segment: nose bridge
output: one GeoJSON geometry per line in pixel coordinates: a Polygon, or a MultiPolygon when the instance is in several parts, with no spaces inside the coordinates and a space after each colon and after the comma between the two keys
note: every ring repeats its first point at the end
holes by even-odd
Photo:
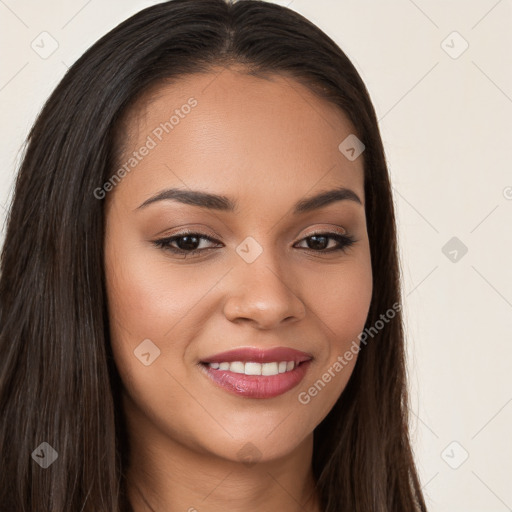
{"type": "Polygon", "coordinates": [[[251,237],[247,237],[236,249],[237,254],[234,261],[235,267],[231,273],[232,284],[226,301],[224,310],[226,317],[230,320],[242,319],[252,320],[261,327],[269,327],[277,325],[284,320],[299,319],[303,317],[305,312],[304,305],[293,286],[290,272],[283,272],[283,262],[276,250],[266,244],[261,244],[251,237]]]}

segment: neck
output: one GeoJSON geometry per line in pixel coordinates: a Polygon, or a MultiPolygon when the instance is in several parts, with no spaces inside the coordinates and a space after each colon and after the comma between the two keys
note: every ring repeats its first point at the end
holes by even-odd
{"type": "Polygon", "coordinates": [[[130,449],[130,460],[127,472],[127,490],[134,512],[224,512],[228,510],[235,512],[253,512],[265,510],[279,510],[283,512],[321,512],[311,467],[313,443],[313,435],[309,436],[289,454],[277,460],[260,460],[253,463],[229,460],[196,450],[169,437],[140,415],[135,419],[133,410],[127,415],[130,449]]]}

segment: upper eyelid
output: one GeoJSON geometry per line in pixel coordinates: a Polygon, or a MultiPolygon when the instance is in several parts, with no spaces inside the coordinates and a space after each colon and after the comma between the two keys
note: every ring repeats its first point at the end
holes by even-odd
{"type": "MultiPolygon", "coordinates": [[[[214,231],[206,229],[203,227],[192,228],[183,228],[183,231],[164,236],[163,238],[168,238],[191,235],[198,235],[206,237],[215,238],[221,238],[222,237],[214,232],[214,231]]],[[[318,228],[313,228],[313,232],[309,233],[306,237],[322,233],[332,233],[344,235],[350,235],[346,228],[330,223],[323,223],[330,227],[318,228]]],[[[294,237],[298,236],[298,232],[294,237]]]]}

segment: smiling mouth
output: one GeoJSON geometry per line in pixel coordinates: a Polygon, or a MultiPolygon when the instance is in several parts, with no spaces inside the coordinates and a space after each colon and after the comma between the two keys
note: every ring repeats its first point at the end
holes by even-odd
{"type": "Polygon", "coordinates": [[[313,359],[309,354],[288,349],[276,349],[268,351],[259,351],[242,349],[220,354],[205,361],[201,361],[199,365],[202,373],[217,387],[232,394],[247,398],[267,399],[282,395],[297,386],[304,378],[313,359]]]}

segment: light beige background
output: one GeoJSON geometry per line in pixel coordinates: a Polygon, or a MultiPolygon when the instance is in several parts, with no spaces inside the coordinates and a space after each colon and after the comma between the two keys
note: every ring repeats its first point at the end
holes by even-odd
{"type": "MultiPolygon", "coordinates": [[[[447,1],[437,0],[287,0],[277,2],[300,12],[329,34],[351,58],[367,85],[377,111],[393,181],[401,247],[412,400],[412,435],[423,485],[431,512],[512,512],[512,161],[512,4],[510,0],[447,1]],[[456,245],[444,247],[454,236],[456,245]],[[461,243],[469,249],[463,256],[461,243]]],[[[0,0],[0,149],[0,221],[4,222],[22,143],[42,104],[70,65],[100,36],[140,9],[157,2],[137,0],[48,0],[38,3],[27,0],[0,0]],[[55,52],[43,60],[30,44],[42,46],[49,50],[53,39],[59,44],[55,52]]]]}

